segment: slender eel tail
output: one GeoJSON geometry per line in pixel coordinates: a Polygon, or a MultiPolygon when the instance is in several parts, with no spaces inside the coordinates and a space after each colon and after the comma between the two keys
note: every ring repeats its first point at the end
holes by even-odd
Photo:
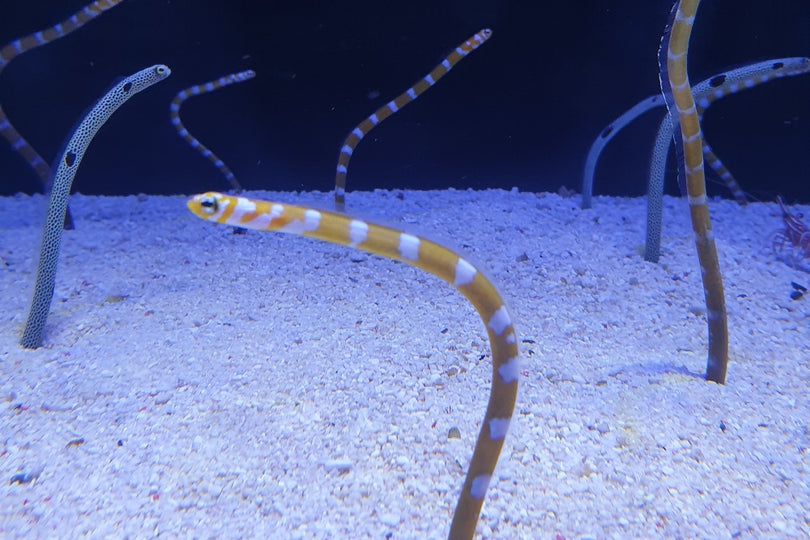
{"type": "Polygon", "coordinates": [[[698,113],[688,78],[687,63],[687,52],[691,33],[700,0],[679,0],[674,6],[669,25],[665,31],[659,52],[659,61],[661,85],[672,120],[676,150],[681,173],[685,179],[695,240],[702,276],[707,311],[709,344],[706,379],[721,384],[725,382],[728,360],[728,327],[723,285],[716,245],[709,214],[703,163],[703,145],[698,113]]]}
{"type": "Polygon", "coordinates": [[[378,109],[354,128],[346,138],[340,150],[335,181],[335,206],[341,210],[345,207],[345,193],[347,172],[350,159],[360,141],[378,124],[414,100],[426,91],[445,75],[461,60],[489,39],[493,33],[490,29],[486,28],[481,30],[454,49],[449,55],[428,74],[394,99],[378,109]]]}
{"type": "Polygon", "coordinates": [[[494,471],[513,414],[520,372],[520,363],[515,330],[503,299],[489,280],[471,264],[455,252],[431,241],[398,230],[351,218],[346,215],[273,202],[259,201],[210,192],[194,196],[188,203],[189,210],[202,219],[244,228],[292,233],[352,247],[406,263],[431,273],[453,285],[471,302],[485,323],[491,345],[493,365],[492,384],[487,410],[452,521],[449,538],[454,539],[469,539],[473,536],[489,482],[494,471]]]}
{"type": "Polygon", "coordinates": [[[31,349],[40,347],[54,289],[56,272],[62,235],[62,226],[67,208],[71,186],[81,161],[90,143],[98,130],[119,107],[135,94],[164,79],[170,75],[170,69],[164,65],[155,65],[137,72],[114,85],[87,113],[70,138],[60,157],[49,199],[49,204],[42,239],[33,297],[21,341],[23,347],[31,349]]]}

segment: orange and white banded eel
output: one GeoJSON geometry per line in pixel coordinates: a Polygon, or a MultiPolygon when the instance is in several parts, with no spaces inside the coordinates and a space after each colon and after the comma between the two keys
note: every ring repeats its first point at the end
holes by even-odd
{"type": "Polygon", "coordinates": [[[193,148],[200,152],[203,156],[209,159],[221,172],[233,190],[239,193],[242,189],[231,169],[209,149],[189,133],[181,121],[179,113],[183,103],[187,98],[210,92],[232,84],[246,81],[255,77],[255,71],[247,70],[237,73],[233,73],[205,83],[189,87],[177,93],[170,104],[170,120],[180,136],[193,148]]]}
{"type": "Polygon", "coordinates": [[[687,54],[692,29],[700,0],[677,0],[674,6],[659,49],[659,63],[661,87],[672,119],[675,146],[681,175],[685,178],[691,218],[702,278],[707,311],[709,344],[706,379],[724,385],[727,371],[728,357],[728,327],[723,285],[716,245],[708,208],[703,157],[703,142],[698,111],[688,77],[687,54]]]}
{"type": "Polygon", "coordinates": [[[357,145],[375,126],[414,100],[435,84],[438,80],[448,73],[457,63],[489,39],[493,33],[490,29],[484,28],[455,48],[451,53],[428,74],[419,80],[404,92],[378,109],[354,128],[346,138],[340,150],[335,179],[335,203],[337,208],[342,209],[345,204],[345,193],[347,170],[350,159],[357,145]]]}
{"type": "Polygon", "coordinates": [[[459,254],[432,241],[395,229],[361,220],[342,214],[275,202],[261,201],[213,192],[193,196],[187,203],[190,210],[200,218],[237,227],[291,233],[352,247],[415,266],[444,280],[456,287],[473,305],[485,324],[491,346],[493,365],[492,381],[489,402],[451,525],[449,539],[467,539],[473,536],[487,488],[496,465],[513,414],[520,373],[520,362],[516,335],[510,315],[502,297],[487,277],[459,254]]]}
{"type": "MultiPolygon", "coordinates": [[[[66,19],[55,25],[11,42],[0,49],[0,73],[12,59],[25,52],[46,44],[71,33],[124,0],[97,0],[89,4],[66,19]]],[[[0,106],[0,133],[9,143],[13,149],[23,157],[39,176],[42,184],[46,191],[50,190],[52,182],[50,166],[20,134],[12,125],[0,106]]]]}

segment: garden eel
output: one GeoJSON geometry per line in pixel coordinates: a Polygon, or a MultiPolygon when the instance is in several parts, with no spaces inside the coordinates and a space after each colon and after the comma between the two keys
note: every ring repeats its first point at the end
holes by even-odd
{"type": "MultiPolygon", "coordinates": [[[[696,109],[701,123],[704,114],[709,105],[721,97],[735,92],[741,87],[749,88],[775,78],[804,73],[810,71],[810,59],[801,57],[770,60],[750,65],[728,73],[719,74],[696,85],[692,91],[696,101],[696,109]]],[[[657,263],[659,259],[662,229],[663,197],[667,158],[669,147],[673,140],[673,129],[669,112],[662,120],[658,130],[653,149],[647,193],[647,223],[644,259],[649,262],[657,263]]],[[[704,159],[714,170],[732,192],[739,204],[747,204],[747,197],[733,176],[717,157],[704,139],[702,150],[704,159]]],[[[685,185],[681,185],[681,192],[686,193],[685,185]]]]}
{"type": "Polygon", "coordinates": [[[194,196],[188,202],[189,209],[202,219],[244,228],[292,233],[352,247],[415,266],[452,284],[471,302],[486,325],[492,352],[493,368],[492,383],[488,406],[452,522],[449,537],[453,539],[464,539],[473,537],[487,487],[495,468],[514,409],[520,368],[517,340],[511,319],[503,299],[489,280],[469,262],[453,251],[431,241],[391,228],[352,218],[342,214],[273,202],[259,201],[212,192],[194,196]]]}
{"type": "Polygon", "coordinates": [[[230,168],[202,143],[190,134],[181,121],[179,113],[183,103],[188,97],[205,93],[233,84],[246,81],[255,77],[255,71],[247,70],[237,73],[229,74],[218,79],[190,87],[180,91],[173,99],[170,105],[170,116],[171,122],[181,137],[193,148],[197,150],[217,167],[235,192],[241,192],[241,187],[230,168]]]}
{"type": "Polygon", "coordinates": [[[702,139],[698,112],[688,78],[687,55],[689,40],[700,0],[677,0],[662,38],[658,57],[662,92],[666,99],[669,114],[672,119],[675,145],[681,175],[686,179],[686,187],[695,241],[701,272],[707,311],[708,329],[708,354],[706,379],[721,384],[725,383],[728,359],[728,327],[723,285],[716,246],[708,209],[703,162],[702,139]]]}
{"type": "Polygon", "coordinates": [[[337,208],[342,210],[345,205],[345,191],[347,170],[350,159],[357,145],[374,127],[411,102],[431,87],[441,78],[449,72],[457,63],[489,39],[493,33],[490,29],[484,28],[458,46],[428,74],[418,81],[404,92],[378,109],[354,128],[346,138],[340,150],[335,179],[335,203],[337,208]]]}
{"type": "MultiPolygon", "coordinates": [[[[716,100],[731,93],[735,93],[741,88],[749,88],[773,79],[807,73],[810,69],[810,58],[793,57],[765,61],[716,75],[693,86],[693,93],[697,102],[696,106],[700,122],[707,108],[716,100]]],[[[670,117],[667,113],[662,120],[653,146],[647,195],[647,225],[644,260],[657,263],[660,255],[661,227],[663,208],[663,194],[668,150],[673,138],[673,131],[670,117]]],[[[746,196],[734,178],[704,140],[703,149],[704,158],[735,195],[737,202],[741,204],[747,204],[746,196]]],[[[588,160],[592,165],[589,174],[587,167],[583,186],[588,188],[587,198],[590,199],[593,183],[593,167],[598,156],[598,151],[591,162],[598,139],[590,151],[588,160]]],[[[583,207],[587,195],[583,192],[583,207]]],[[[663,103],[663,95],[658,95],[660,99],[663,103]]]]}
{"type": "MultiPolygon", "coordinates": [[[[800,57],[790,57],[762,61],[717,74],[693,86],[693,94],[697,103],[697,111],[701,120],[706,110],[715,101],[723,97],[781,77],[800,75],[810,71],[810,58],[800,57]]],[[[602,151],[610,140],[622,129],[642,114],[654,108],[666,106],[664,98],[660,93],[640,101],[607,126],[594,141],[588,153],[585,164],[582,188],[582,208],[586,209],[591,207],[595,172],[596,166],[602,151]]],[[[743,204],[747,202],[747,198],[733,176],[712,151],[709,145],[704,141],[704,158],[733,194],[736,200],[743,204]]],[[[650,177],[665,170],[666,152],[661,156],[653,154],[650,177]]],[[[658,131],[666,138],[667,150],[672,136],[669,118],[665,116],[658,131]]]]}
{"type": "MultiPolygon", "coordinates": [[[[5,45],[0,51],[0,74],[13,58],[25,52],[65,36],[82,26],[102,13],[118,4],[124,0],[97,0],[87,5],[67,19],[49,28],[34,33],[5,45]]],[[[39,177],[45,193],[51,189],[52,181],[50,166],[22,136],[12,125],[0,105],[0,132],[16,152],[22,156],[39,177]]],[[[64,225],[68,229],[73,229],[73,222],[69,211],[66,211],[64,225]]]]}
{"type": "Polygon", "coordinates": [[[116,83],[89,111],[75,130],[60,154],[51,191],[42,240],[33,297],[21,341],[23,347],[31,349],[37,348],[41,345],[43,332],[54,290],[55,278],[62,233],[62,225],[66,211],[71,186],[81,161],[92,139],[100,128],[115,111],[132,96],[169,76],[171,72],[166,65],[154,65],[127,77],[116,83]]]}

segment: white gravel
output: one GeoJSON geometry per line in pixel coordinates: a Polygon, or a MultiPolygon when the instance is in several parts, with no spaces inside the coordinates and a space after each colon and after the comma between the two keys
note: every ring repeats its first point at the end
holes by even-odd
{"type": "MultiPolygon", "coordinates": [[[[0,537],[71,537],[444,538],[484,409],[491,369],[484,327],[469,304],[452,287],[414,268],[354,250],[294,236],[252,231],[242,235],[191,216],[182,197],[78,197],[70,199],[78,229],[65,235],[44,348],[29,352],[18,345],[32,290],[46,200],[41,195],[0,198],[0,505],[0,537]]],[[[592,209],[581,211],[578,198],[510,191],[349,192],[348,211],[459,246],[498,285],[511,308],[526,365],[515,417],[477,529],[485,538],[763,538],[810,536],[810,296],[791,300],[791,281],[810,287],[810,274],[772,255],[768,235],[783,225],[776,204],[711,203],[728,302],[731,361],[726,387],[704,382],[707,337],[702,290],[685,201],[666,198],[661,264],[645,263],[640,256],[645,219],[643,199],[597,198],[592,209]]],[[[257,195],[330,208],[329,193],[265,193],[257,195]]]]}

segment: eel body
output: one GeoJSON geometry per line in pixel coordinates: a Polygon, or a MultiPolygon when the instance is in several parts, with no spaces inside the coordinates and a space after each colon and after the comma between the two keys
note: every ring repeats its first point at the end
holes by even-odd
{"type": "MultiPolygon", "coordinates": [[[[702,118],[708,108],[718,99],[761,84],[784,77],[800,75],[810,72],[810,57],[785,57],[758,62],[719,73],[694,85],[693,92],[698,114],[702,118]]],[[[591,207],[595,172],[600,155],[610,140],[621,130],[644,113],[655,108],[667,106],[663,94],[657,94],[648,97],[633,106],[603,129],[590,147],[584,167],[582,189],[582,208],[586,209],[591,207]]],[[[736,200],[742,204],[747,203],[747,197],[731,173],[722,163],[704,139],[703,151],[706,161],[733,194],[736,200]]],[[[672,137],[670,119],[667,117],[662,120],[659,132],[664,132],[662,138],[667,145],[662,155],[654,152],[650,173],[651,177],[660,171],[662,175],[666,165],[666,153],[672,137]]]]}
{"type": "Polygon", "coordinates": [[[359,142],[376,126],[384,120],[414,100],[434,85],[460,61],[488,40],[493,33],[490,29],[484,28],[459,45],[440,63],[430,72],[401,94],[378,109],[354,128],[346,138],[340,150],[335,179],[335,204],[338,209],[343,209],[345,205],[345,197],[346,179],[349,161],[359,142]]]}
{"type": "Polygon", "coordinates": [[[21,341],[22,347],[34,349],[40,346],[53,294],[64,221],[71,187],[81,161],[91,141],[99,129],[115,111],[135,94],[168,77],[171,72],[167,66],[160,64],[139,71],[125,78],[116,84],[89,110],[71,136],[59,157],[53,181],[42,239],[32,302],[25,325],[21,341]]]}
{"type": "Polygon", "coordinates": [[[435,275],[456,287],[473,305],[486,325],[492,353],[493,369],[490,395],[487,409],[453,518],[449,538],[466,539],[473,536],[489,482],[493,473],[513,414],[520,373],[520,364],[516,333],[504,300],[486,276],[456,252],[429,240],[395,229],[352,218],[347,215],[280,203],[254,200],[212,192],[194,196],[188,202],[189,210],[202,219],[244,228],[292,233],[352,247],[406,263],[435,275]]]}
{"type": "Polygon", "coordinates": [[[724,291],[714,233],[710,218],[706,190],[703,153],[703,142],[698,111],[688,77],[687,54],[692,29],[700,0],[679,0],[674,5],[669,24],[664,33],[659,53],[660,82],[672,120],[674,139],[681,177],[685,179],[691,219],[702,278],[708,323],[708,354],[706,379],[724,385],[728,361],[728,327],[724,291]]]}

